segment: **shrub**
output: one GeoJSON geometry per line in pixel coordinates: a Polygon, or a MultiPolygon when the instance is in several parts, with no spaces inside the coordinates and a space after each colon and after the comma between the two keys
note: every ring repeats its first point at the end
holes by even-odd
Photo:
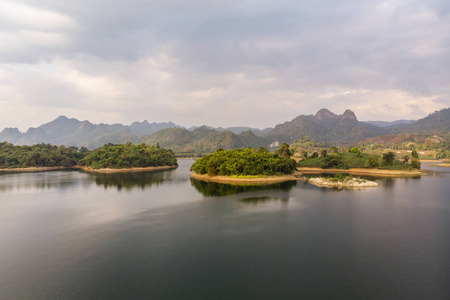
{"type": "Polygon", "coordinates": [[[411,162],[411,168],[414,169],[420,170],[421,168],[421,164],[419,160],[415,158],[413,158],[411,162]]]}

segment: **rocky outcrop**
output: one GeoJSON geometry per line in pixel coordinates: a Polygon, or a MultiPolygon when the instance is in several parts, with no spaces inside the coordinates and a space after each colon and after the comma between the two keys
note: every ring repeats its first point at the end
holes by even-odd
{"type": "Polygon", "coordinates": [[[312,184],[318,186],[332,188],[361,188],[372,187],[376,187],[379,185],[375,182],[362,179],[352,178],[354,179],[344,180],[336,180],[332,178],[329,178],[318,177],[314,178],[311,178],[307,181],[312,184]]]}

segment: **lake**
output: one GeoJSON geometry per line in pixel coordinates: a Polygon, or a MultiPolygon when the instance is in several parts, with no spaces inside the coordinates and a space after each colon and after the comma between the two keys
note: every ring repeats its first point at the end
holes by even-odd
{"type": "Polygon", "coordinates": [[[450,299],[450,168],[425,167],[432,175],[415,178],[373,178],[380,187],[361,190],[341,190],[321,188],[299,181],[259,187],[226,185],[196,181],[189,179],[191,160],[180,160],[178,169],[154,173],[92,174],[76,171],[62,171],[0,174],[0,299],[450,299]]]}

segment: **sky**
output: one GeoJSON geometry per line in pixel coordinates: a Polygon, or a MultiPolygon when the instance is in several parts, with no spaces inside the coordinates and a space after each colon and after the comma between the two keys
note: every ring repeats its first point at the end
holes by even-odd
{"type": "Polygon", "coordinates": [[[377,120],[420,119],[437,110],[450,107],[450,0],[361,1],[357,0],[340,1],[328,0],[303,1],[277,0],[161,0],[82,0],[72,1],[50,0],[0,0],[0,128],[17,127],[22,131],[49,122],[60,115],[98,123],[116,123],[129,124],[134,121],[164,122],[171,121],[186,127],[205,124],[214,127],[245,126],[264,128],[288,121],[299,115],[315,114],[322,107],[341,115],[347,108],[354,111],[359,120],[377,120]]]}

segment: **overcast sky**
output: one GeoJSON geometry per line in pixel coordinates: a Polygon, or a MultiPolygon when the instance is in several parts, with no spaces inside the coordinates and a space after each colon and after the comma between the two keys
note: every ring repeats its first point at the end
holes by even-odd
{"type": "Polygon", "coordinates": [[[350,1],[225,0],[82,0],[72,1],[50,0],[0,0],[0,130],[5,127],[17,127],[21,130],[41,125],[61,115],[97,123],[128,123],[146,120],[153,122],[171,121],[187,127],[194,125],[272,127],[302,114],[314,114],[323,107],[341,115],[346,108],[353,110],[359,120],[375,120],[420,119],[434,111],[450,106],[450,0],[407,1],[350,1]]]}

